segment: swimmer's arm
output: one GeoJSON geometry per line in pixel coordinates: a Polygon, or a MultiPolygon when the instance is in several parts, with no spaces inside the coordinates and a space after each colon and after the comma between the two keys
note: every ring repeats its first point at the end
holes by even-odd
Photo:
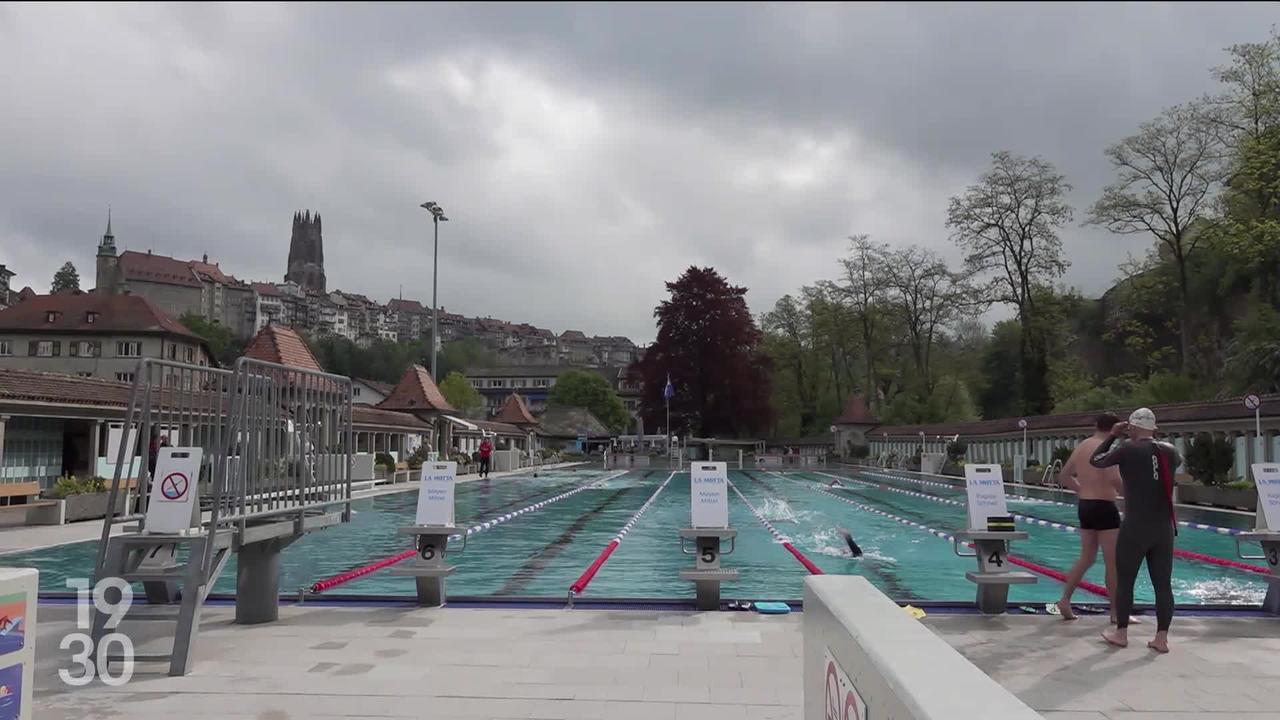
{"type": "Polygon", "coordinates": [[[1075,476],[1077,463],[1079,462],[1082,452],[1082,448],[1078,446],[1071,454],[1062,467],[1059,476],[1059,481],[1062,486],[1077,492],[1080,490],[1080,484],[1075,476]]]}
{"type": "Polygon", "coordinates": [[[1106,468],[1119,464],[1124,446],[1115,447],[1116,438],[1113,434],[1105,440],[1097,449],[1091,457],[1089,463],[1096,468],[1106,468]]]}

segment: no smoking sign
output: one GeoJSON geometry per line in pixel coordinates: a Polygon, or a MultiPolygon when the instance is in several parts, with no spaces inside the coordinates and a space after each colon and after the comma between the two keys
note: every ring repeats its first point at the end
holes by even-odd
{"type": "Polygon", "coordinates": [[[174,472],[167,475],[161,482],[161,495],[165,500],[174,501],[179,501],[186,496],[189,488],[189,479],[187,475],[181,472],[174,472]]]}

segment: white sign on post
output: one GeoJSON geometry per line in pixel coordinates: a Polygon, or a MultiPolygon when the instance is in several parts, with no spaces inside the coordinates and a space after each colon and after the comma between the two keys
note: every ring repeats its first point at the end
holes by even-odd
{"type": "Polygon", "coordinates": [[[1251,466],[1258,495],[1258,516],[1265,524],[1265,529],[1280,530],[1280,463],[1256,463],[1251,466]]]}
{"type": "Polygon", "coordinates": [[[965,464],[965,471],[969,528],[973,530],[987,530],[987,518],[993,516],[1008,516],[1001,466],[997,464],[965,464]]]}
{"type": "Polygon", "coordinates": [[[424,462],[421,469],[420,489],[416,511],[415,524],[420,525],[452,526],[454,522],[454,490],[457,464],[453,462],[424,462]]]}
{"type": "Polygon", "coordinates": [[[146,533],[175,533],[187,530],[193,526],[195,506],[203,452],[201,447],[162,447],[159,453],[156,466],[148,492],[147,509],[144,526],[146,533]]]}
{"type": "Polygon", "coordinates": [[[727,466],[725,462],[696,462],[691,464],[691,518],[693,528],[727,528],[729,523],[728,518],[728,499],[727,466]]]}

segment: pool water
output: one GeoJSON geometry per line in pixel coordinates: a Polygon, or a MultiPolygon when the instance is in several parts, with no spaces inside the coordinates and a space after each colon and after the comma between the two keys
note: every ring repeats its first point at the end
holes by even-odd
{"type": "MultiPolygon", "coordinates": [[[[965,507],[935,501],[940,499],[964,502],[963,489],[920,484],[905,476],[843,471],[839,474],[865,482],[832,489],[830,473],[733,471],[729,480],[760,513],[827,574],[862,574],[892,598],[905,601],[973,601],[975,589],[963,576],[976,564],[954,554],[951,543],[926,531],[842,501],[837,496],[939,531],[953,532],[965,526],[965,507]],[[863,550],[863,558],[851,558],[839,532],[847,528],[863,550]],[[933,500],[900,491],[928,494],[933,500]]],[[[634,470],[621,475],[590,470],[557,470],[463,483],[456,487],[456,515],[459,526],[481,523],[581,486],[590,488],[472,535],[463,551],[458,540],[450,544],[449,560],[458,570],[446,581],[449,594],[461,596],[565,598],[569,587],[670,474],[667,470],[634,470]]],[[[677,531],[690,523],[689,475],[677,472],[583,593],[586,598],[693,598],[692,583],[678,579],[679,570],[693,565],[692,557],[682,554],[677,531]]],[[[404,491],[355,501],[353,522],[303,537],[283,552],[281,592],[291,594],[319,580],[406,550],[410,540],[395,531],[412,523],[417,493],[404,491]]],[[[732,491],[729,496],[730,526],[738,530],[734,553],[723,556],[723,565],[741,572],[740,581],[724,585],[726,599],[800,599],[806,570],[773,536],[732,491]]],[[[1175,559],[1174,592],[1178,603],[1259,605],[1267,589],[1263,576],[1199,562],[1175,559]]],[[[90,576],[97,543],[91,541],[5,556],[4,564],[40,568],[42,591],[66,591],[66,579],[90,576]]],[[[1054,528],[1019,524],[1031,538],[1013,543],[1013,555],[1064,572],[1078,557],[1079,535],[1054,528]]],[[[328,594],[412,596],[413,579],[393,576],[384,569],[329,590],[328,594]]],[[[1209,531],[1183,528],[1177,547],[1226,559],[1235,559],[1234,539],[1209,531]]],[[[1075,509],[1034,498],[1010,496],[1010,512],[1075,525],[1075,509]]],[[[1040,604],[1057,599],[1062,585],[1042,575],[1036,584],[1011,587],[1011,602],[1040,604]]],[[[234,558],[215,585],[215,593],[235,593],[234,558]]],[[[1150,603],[1154,597],[1144,572],[1139,578],[1135,600],[1150,603]]],[[[1100,585],[1104,584],[1101,558],[1085,578],[1100,585]]],[[[1079,589],[1077,602],[1102,600],[1079,589]]],[[[1227,516],[1215,512],[1207,522],[1223,525],[1227,516]]]]}

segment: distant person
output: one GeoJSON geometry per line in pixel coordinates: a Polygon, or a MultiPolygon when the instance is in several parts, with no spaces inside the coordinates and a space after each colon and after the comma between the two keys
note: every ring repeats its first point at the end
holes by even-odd
{"type": "Polygon", "coordinates": [[[1174,599],[1171,584],[1176,517],[1173,501],[1174,471],[1181,463],[1181,457],[1175,446],[1155,440],[1156,419],[1151,409],[1139,408],[1130,415],[1128,423],[1118,423],[1113,427],[1109,438],[1100,445],[1089,462],[1096,468],[1118,467],[1122,478],[1125,501],[1125,511],[1117,539],[1116,553],[1117,581],[1114,609],[1116,627],[1103,632],[1103,639],[1113,646],[1126,647],[1135,580],[1140,564],[1145,559],[1156,599],[1157,632],[1147,647],[1160,653],[1168,653],[1168,633],[1174,610],[1174,599]],[[1130,439],[1126,442],[1116,443],[1126,433],[1130,439]]]}
{"type": "Polygon", "coordinates": [[[1077,619],[1071,607],[1071,598],[1087,570],[1094,564],[1100,547],[1104,558],[1106,585],[1112,604],[1112,622],[1115,623],[1115,546],[1121,518],[1116,502],[1121,475],[1116,468],[1100,469],[1091,466],[1089,460],[1108,437],[1119,418],[1111,414],[1105,413],[1097,416],[1093,435],[1078,445],[1060,471],[1060,480],[1063,486],[1076,491],[1078,498],[1079,531],[1081,548],[1080,556],[1067,574],[1062,595],[1056,604],[1064,621],[1077,619]]]}
{"type": "Polygon", "coordinates": [[[169,440],[167,436],[161,436],[158,431],[153,434],[150,442],[148,467],[150,476],[154,477],[161,449],[169,446],[169,440]]]}
{"type": "Polygon", "coordinates": [[[863,551],[853,539],[850,532],[845,529],[840,529],[839,532],[845,541],[853,558],[857,558],[863,556],[863,551]]]}
{"type": "Polygon", "coordinates": [[[491,455],[493,451],[493,445],[487,437],[482,440],[478,452],[480,460],[480,467],[479,474],[481,478],[487,479],[489,476],[491,460],[491,455]]]}

